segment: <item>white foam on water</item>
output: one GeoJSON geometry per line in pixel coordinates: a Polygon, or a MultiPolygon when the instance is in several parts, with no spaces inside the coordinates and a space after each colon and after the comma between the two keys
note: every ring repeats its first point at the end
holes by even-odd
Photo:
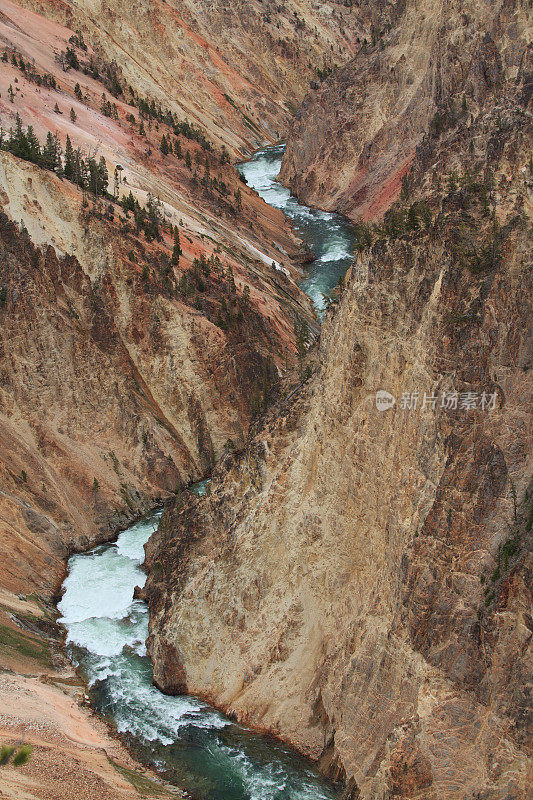
{"type": "MultiPolygon", "coordinates": [[[[165,768],[174,768],[172,758],[184,756],[180,769],[192,770],[193,794],[206,800],[226,800],[230,795],[237,800],[334,800],[336,794],[299,760],[260,737],[236,726],[219,713],[194,697],[166,697],[153,686],[151,665],[146,657],[146,639],[148,632],[148,609],[144,603],[133,599],[134,586],[145,584],[146,576],[140,567],[144,559],[144,546],[157,524],[161,511],[120,533],[116,543],[70,558],[64,596],[58,606],[73,660],[84,667],[89,682],[99,699],[98,706],[112,717],[119,732],[133,736],[147,748],[153,763],[165,768]],[[166,748],[177,744],[179,752],[167,761],[166,748]],[[227,745],[227,741],[238,741],[236,746],[227,745]]],[[[276,179],[279,172],[283,147],[260,154],[240,168],[247,181],[268,203],[283,210],[304,232],[312,228],[317,259],[302,285],[319,313],[325,308],[332,275],[342,269],[342,262],[351,258],[347,233],[336,216],[301,206],[276,179]],[[322,263],[336,266],[320,268],[322,263]]],[[[198,495],[206,494],[203,481],[194,489],[198,495]]],[[[272,260],[256,251],[271,264],[272,260]]]]}
{"type": "Polygon", "coordinates": [[[120,619],[127,615],[132,599],[132,586],[145,584],[145,574],[138,568],[138,563],[119,554],[116,546],[112,545],[104,549],[100,548],[92,553],[74,556],[69,562],[69,573],[64,583],[65,592],[58,606],[61,616],[60,621],[67,627],[73,623],[80,622],[94,618],[103,618],[120,619]]]}
{"type": "Polygon", "coordinates": [[[99,618],[70,624],[68,630],[67,643],[81,647],[98,656],[107,657],[119,655],[126,646],[140,654],[145,654],[145,643],[148,633],[148,622],[146,617],[136,625],[130,625],[125,621],[122,626],[118,625],[116,620],[112,619],[99,618]]]}
{"type": "Polygon", "coordinates": [[[345,244],[343,243],[335,247],[335,246],[328,249],[324,254],[319,257],[319,262],[328,262],[350,260],[353,258],[353,254],[347,250],[345,244]]]}
{"type": "Polygon", "coordinates": [[[192,724],[199,728],[216,730],[231,724],[223,716],[191,697],[166,697],[154,687],[142,664],[135,657],[145,657],[148,631],[148,610],[144,602],[133,599],[134,586],[144,584],[146,577],[139,566],[144,559],[144,545],[157,525],[161,511],[149,519],[141,521],[122,533],[115,544],[97,548],[89,553],[72,557],[69,562],[69,573],[64,583],[65,592],[58,607],[62,615],[60,620],[67,629],[67,644],[83,649],[87,654],[83,661],[90,687],[104,683],[107,701],[113,705],[115,721],[120,732],[131,732],[146,741],[159,741],[163,744],[172,744],[182,727],[192,724]]]}
{"type": "Polygon", "coordinates": [[[158,511],[151,517],[147,520],[141,520],[133,526],[120,534],[117,540],[116,546],[119,554],[138,562],[140,564],[144,562],[145,555],[144,550],[144,545],[148,539],[152,532],[156,530],[162,511],[158,511]]]}
{"type": "Polygon", "coordinates": [[[332,795],[320,789],[312,773],[307,774],[303,771],[297,775],[289,775],[280,763],[271,762],[259,767],[250,761],[244,753],[235,749],[222,746],[226,759],[232,762],[235,771],[239,776],[249,795],[250,800],[278,800],[278,798],[290,798],[290,800],[331,800],[332,795]]]}
{"type": "Polygon", "coordinates": [[[165,745],[172,744],[179,735],[180,729],[190,725],[207,730],[216,730],[224,727],[230,723],[216,712],[209,709],[195,699],[187,697],[170,697],[162,694],[146,680],[146,676],[125,660],[108,680],[106,688],[107,694],[115,709],[115,720],[119,731],[133,733],[142,740],[150,742],[157,741],[165,745]]]}
{"type": "Polygon", "coordinates": [[[316,260],[311,266],[308,274],[302,281],[300,285],[311,299],[318,316],[321,317],[328,304],[330,293],[353,259],[354,235],[347,222],[338,215],[303,206],[292,196],[287,188],[278,183],[276,179],[279,173],[284,146],[257,152],[250,162],[239,165],[239,169],[249,185],[269,204],[282,210],[300,232],[315,254],[316,260]]]}

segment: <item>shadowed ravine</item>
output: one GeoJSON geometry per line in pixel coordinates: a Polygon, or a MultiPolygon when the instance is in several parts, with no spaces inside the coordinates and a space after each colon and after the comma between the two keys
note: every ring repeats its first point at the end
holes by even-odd
{"type": "MultiPolygon", "coordinates": [[[[140,758],[156,767],[171,781],[199,800],[335,800],[337,793],[306,760],[274,739],[253,732],[231,722],[220,713],[194,698],[165,696],[152,685],[152,666],[146,654],[145,642],[148,631],[148,609],[142,601],[133,599],[135,585],[144,585],[145,575],[140,567],[144,559],[144,545],[157,523],[160,511],[122,532],[116,543],[98,547],[88,553],[71,557],[64,586],[65,592],[59,606],[61,621],[67,630],[67,646],[72,659],[86,675],[94,707],[114,724],[140,758]]],[[[352,258],[354,235],[348,223],[340,217],[303,207],[274,179],[278,175],[283,146],[262,150],[249,162],[239,167],[247,182],[270,204],[285,211],[316,257],[302,284],[320,316],[326,306],[329,293],[347,269],[352,258]]],[[[200,495],[206,490],[200,483],[195,490],[200,495]]]]}

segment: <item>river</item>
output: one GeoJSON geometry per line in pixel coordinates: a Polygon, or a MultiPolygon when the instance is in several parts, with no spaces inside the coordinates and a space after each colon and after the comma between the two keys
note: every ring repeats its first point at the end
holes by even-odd
{"type": "Polygon", "coordinates": [[[347,219],[338,214],[325,212],[302,205],[291,195],[289,190],[275,180],[281,168],[281,161],[285,146],[283,144],[260,150],[248,161],[238,165],[238,169],[251,187],[270,205],[283,211],[316,259],[306,266],[306,273],[300,284],[300,288],[310,297],[317,315],[321,318],[328,304],[332,289],[338,284],[340,278],[344,276],[353,259],[356,240],[354,229],[347,219]]]}
{"type": "MultiPolygon", "coordinates": [[[[145,603],[133,597],[135,585],[144,585],[145,575],[141,567],[144,557],[144,545],[157,526],[161,510],[138,522],[119,535],[116,542],[70,558],[62,599],[58,606],[61,622],[67,630],[67,650],[72,661],[85,674],[93,707],[113,724],[139,758],[155,767],[166,779],[185,790],[196,800],[336,800],[338,795],[334,787],[322,778],[308,761],[275,739],[254,732],[229,720],[225,716],[192,696],[168,697],[152,686],[152,665],[146,654],[145,643],[148,631],[148,610],[145,603]]],[[[275,147],[259,151],[248,163],[238,166],[248,183],[270,204],[284,211],[316,256],[300,286],[309,294],[319,317],[327,306],[329,293],[352,261],[354,233],[343,218],[301,206],[275,179],[279,171],[283,148],[275,147]]],[[[205,493],[205,481],[192,489],[200,496],[205,493]]]]}

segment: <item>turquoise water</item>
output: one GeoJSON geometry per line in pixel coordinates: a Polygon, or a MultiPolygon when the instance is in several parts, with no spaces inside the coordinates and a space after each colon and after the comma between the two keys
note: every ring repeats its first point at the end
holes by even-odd
{"type": "Polygon", "coordinates": [[[281,166],[284,144],[259,150],[251,160],[238,165],[239,170],[245,178],[248,185],[255,189],[267,203],[283,211],[314,255],[316,259],[306,267],[306,274],[300,284],[301,288],[311,299],[317,315],[321,318],[329,302],[331,291],[345,274],[353,259],[356,240],[354,229],[345,218],[337,214],[324,212],[301,205],[284,186],[276,181],[281,166]]]}
{"type": "MultiPolygon", "coordinates": [[[[112,723],[139,757],[159,770],[167,779],[188,792],[196,800],[336,800],[338,795],[334,787],[322,778],[308,761],[273,738],[257,734],[232,722],[212,708],[192,696],[170,697],[162,694],[152,685],[152,665],[147,656],[145,643],[148,633],[148,610],[145,603],[133,597],[135,585],[144,586],[145,575],[141,567],[144,557],[144,545],[157,525],[161,512],[157,512],[120,534],[116,543],[98,547],[87,553],[73,556],[70,560],[63,597],[58,607],[67,633],[67,646],[71,659],[86,674],[93,706],[112,723]]],[[[279,172],[283,150],[282,146],[261,150],[248,162],[238,167],[248,182],[270,204],[284,211],[315,256],[300,286],[309,295],[320,319],[328,303],[330,293],[352,261],[355,239],[352,227],[341,217],[301,206],[276,179],[279,172]]],[[[201,481],[192,488],[199,497],[205,495],[209,481],[201,481]]]]}
{"type": "MultiPolygon", "coordinates": [[[[157,525],[161,512],[157,512],[120,534],[116,543],[98,547],[87,553],[73,556],[69,561],[68,575],[64,583],[64,595],[58,607],[67,633],[67,648],[72,661],[81,668],[87,679],[93,707],[113,723],[132,749],[142,760],[153,765],[170,781],[189,792],[196,800],[334,800],[337,796],[334,788],[321,778],[306,760],[274,739],[253,732],[228,720],[225,716],[192,696],[170,697],[159,692],[152,684],[152,665],[146,654],[145,642],[148,632],[148,610],[145,602],[133,599],[134,587],[145,583],[145,575],[141,568],[144,557],[144,545],[157,525]]],[[[205,493],[205,481],[195,488],[199,496],[205,493]]]]}

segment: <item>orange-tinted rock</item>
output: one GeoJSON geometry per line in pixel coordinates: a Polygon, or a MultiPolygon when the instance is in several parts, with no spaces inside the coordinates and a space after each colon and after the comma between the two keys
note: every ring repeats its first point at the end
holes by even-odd
{"type": "Polygon", "coordinates": [[[421,143],[412,166],[409,200],[395,210],[397,226],[388,233],[371,232],[372,245],[355,258],[336,307],[328,311],[322,330],[316,375],[290,401],[275,408],[241,457],[218,465],[208,498],[171,508],[149,544],[150,649],[156,671],[165,680],[159,652],[167,643],[177,648],[189,691],[208,696],[228,712],[284,737],[315,758],[332,777],[342,777],[350,797],[452,800],[527,798],[531,792],[531,601],[532,533],[531,320],[532,316],[530,119],[527,110],[530,75],[525,57],[523,70],[494,97],[488,97],[477,119],[463,118],[444,135],[421,143]],[[387,411],[376,408],[376,391],[383,389],[397,400],[387,411]],[[446,401],[452,391],[459,392],[456,409],[446,401]]]}

